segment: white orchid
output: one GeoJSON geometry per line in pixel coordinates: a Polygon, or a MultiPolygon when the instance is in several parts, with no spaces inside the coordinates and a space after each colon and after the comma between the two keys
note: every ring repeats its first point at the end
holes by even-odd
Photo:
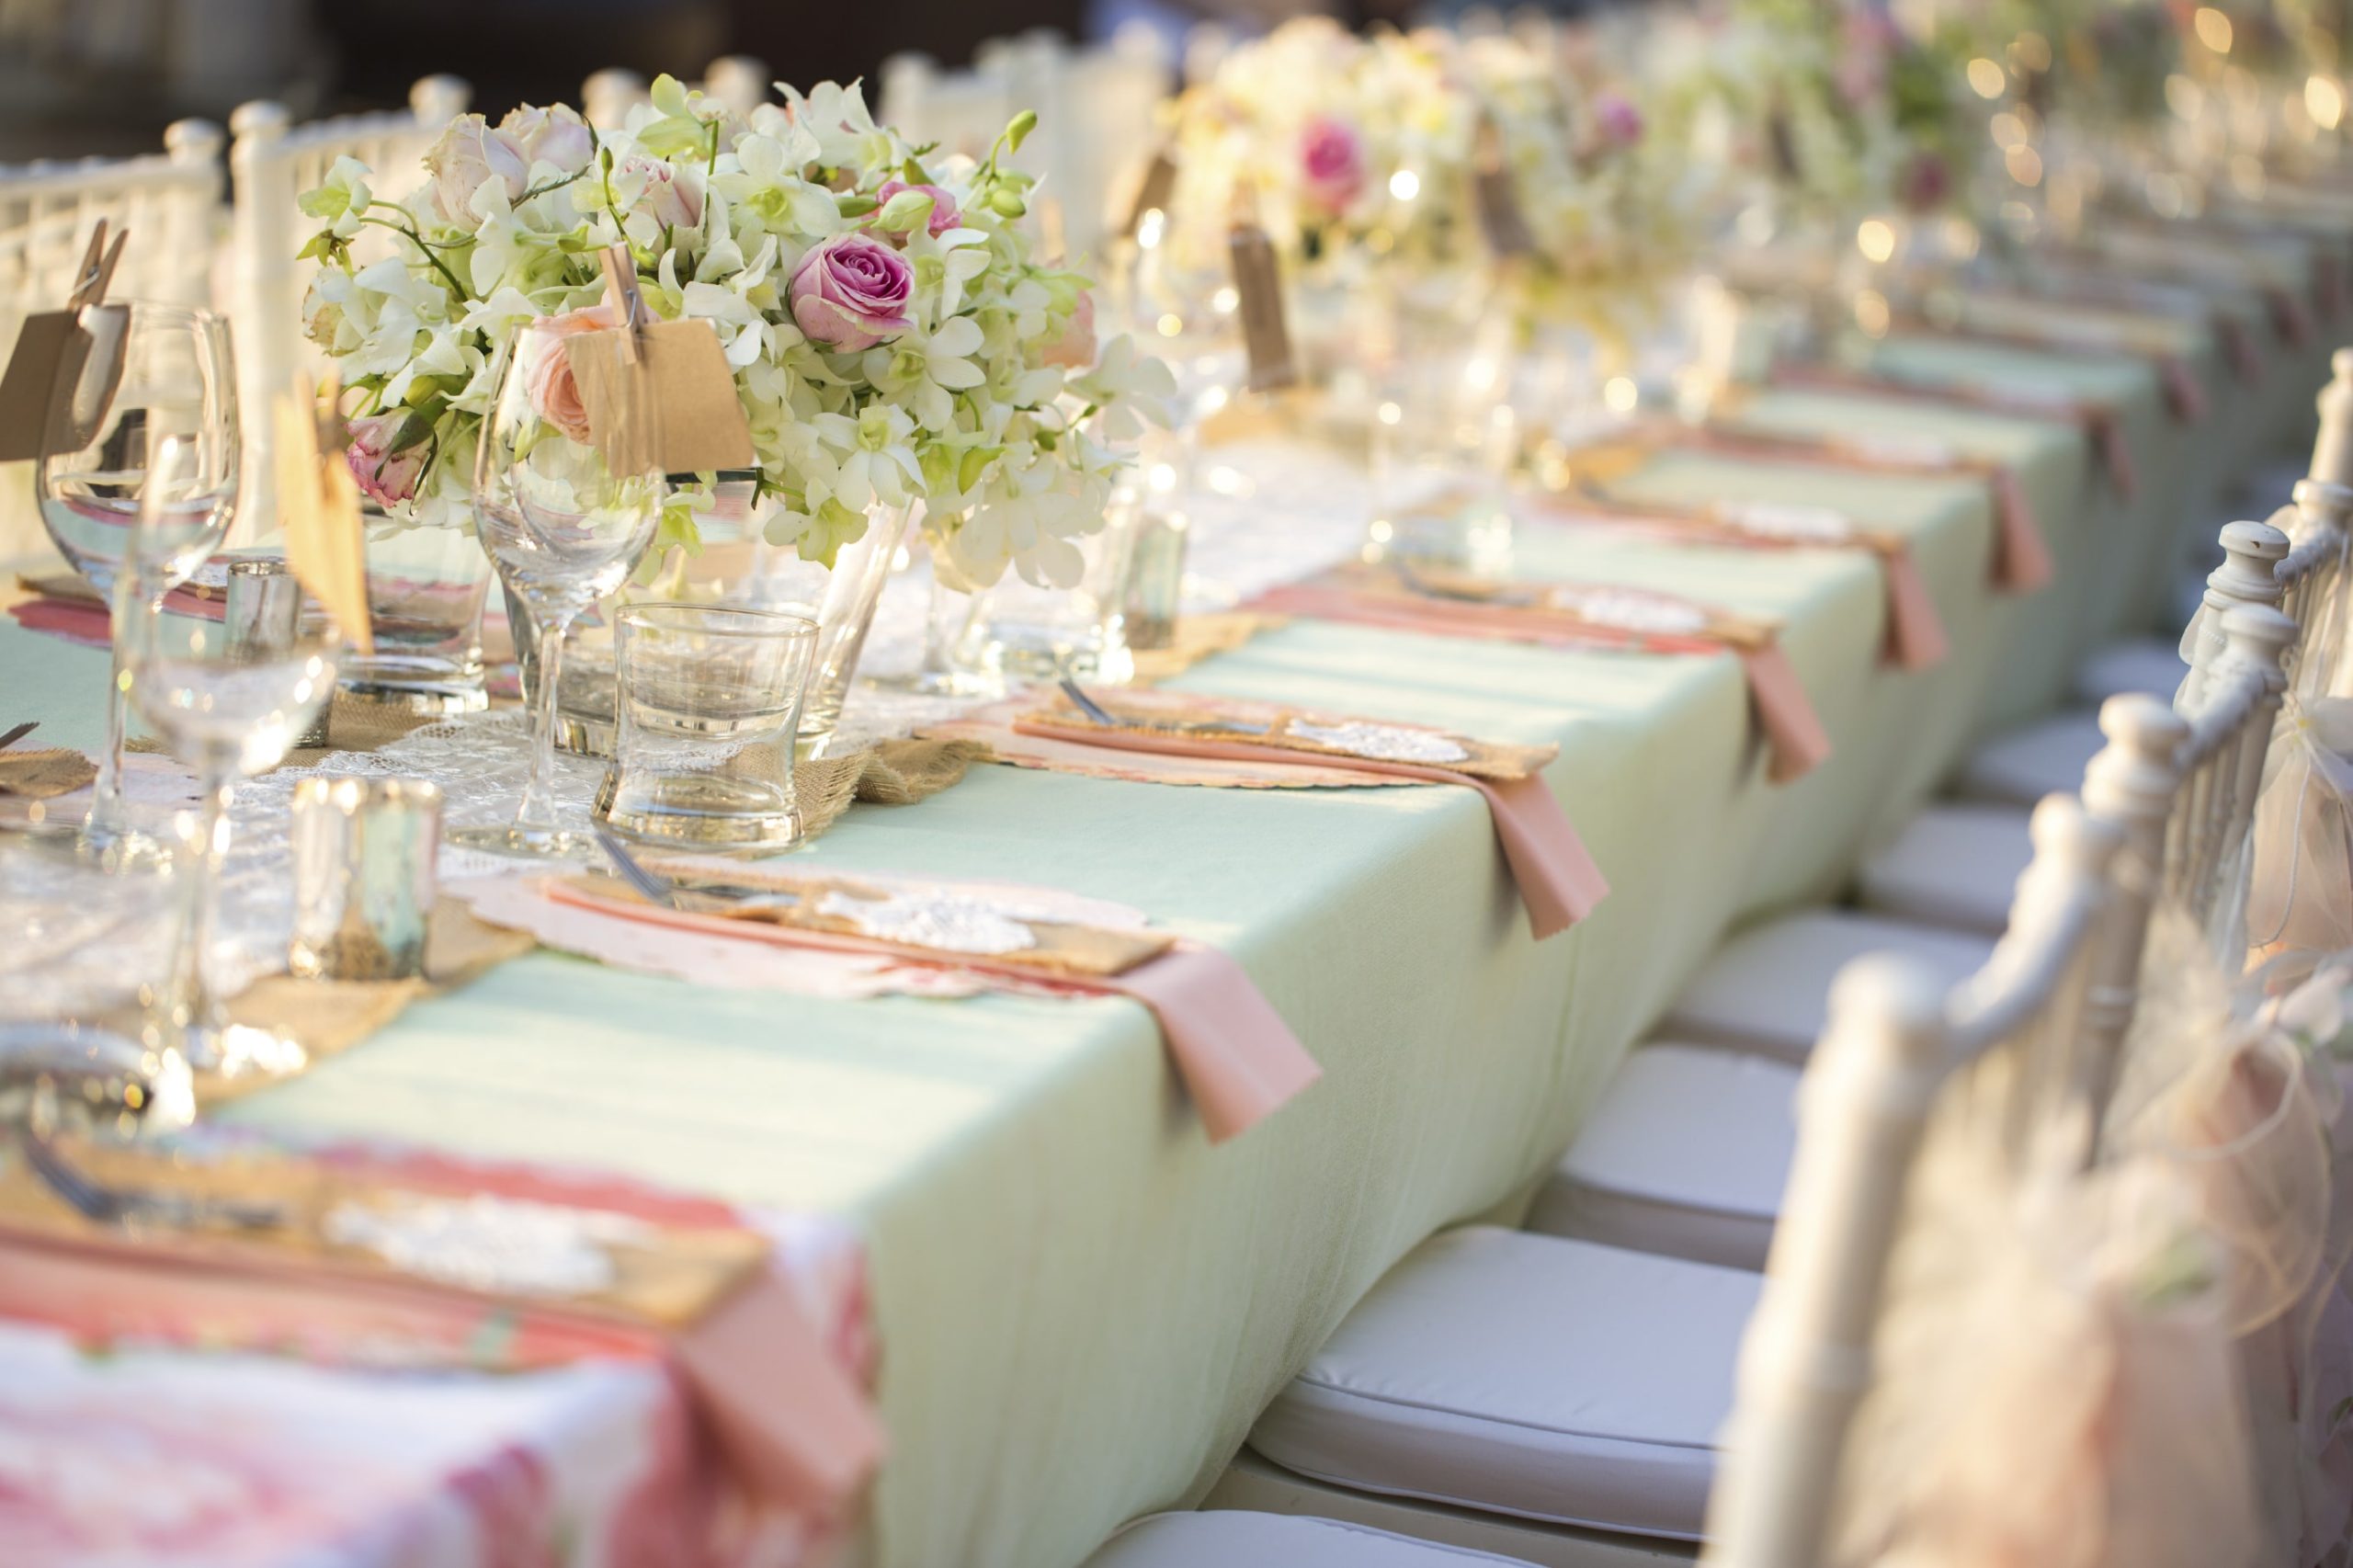
{"type": "MultiPolygon", "coordinates": [[[[495,127],[469,119],[430,160],[438,177],[408,203],[376,198],[364,166],[340,163],[305,206],[324,225],[310,249],[325,262],[307,308],[311,333],[339,361],[363,416],[404,410],[394,429],[432,444],[407,519],[460,525],[495,351],[520,324],[601,302],[600,249],[628,240],[645,302],[657,317],[710,322],[731,369],[752,437],[771,541],[825,562],[880,515],[922,505],[935,555],[976,586],[1012,568],[1036,582],[1067,582],[1078,570],[1075,540],[1099,528],[1120,451],[1174,390],[1166,370],[1118,339],[1096,360],[1085,279],[1034,261],[1016,222],[1034,182],[1007,162],[1031,120],[1018,119],[984,160],[922,153],[870,117],[858,86],[825,84],[737,117],[665,77],[620,126],[591,130],[566,108],[521,109],[495,127]],[[396,233],[402,248],[392,258],[359,266],[349,241],[364,222],[396,233]]],[[[691,486],[665,507],[662,540],[691,548],[709,498],[691,486]]]]}

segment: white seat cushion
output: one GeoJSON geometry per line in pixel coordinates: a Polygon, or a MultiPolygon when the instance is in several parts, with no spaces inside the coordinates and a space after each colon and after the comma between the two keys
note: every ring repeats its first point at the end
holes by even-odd
{"type": "Polygon", "coordinates": [[[1920,812],[1884,849],[1866,858],[1858,874],[1858,900],[1864,907],[1902,920],[1998,935],[2006,928],[2016,883],[2031,860],[2030,813],[2024,808],[2005,804],[1960,802],[1932,805],[1920,812]]]}
{"type": "Polygon", "coordinates": [[[2097,726],[2097,709],[2069,710],[2010,731],[1978,748],[1964,763],[1955,791],[1963,797],[2031,806],[2052,793],[2073,792],[2080,789],[2086,767],[2106,743],[2097,726]]]}
{"type": "Polygon", "coordinates": [[[2172,701],[2188,672],[2188,665],[2181,657],[2177,642],[2147,637],[2111,643],[2094,652],[2078,669],[2075,687],[2081,700],[2097,705],[2116,695],[2143,694],[2172,701]]]}
{"type": "Polygon", "coordinates": [[[1517,1560],[1472,1550],[1419,1540],[1350,1523],[1305,1517],[1233,1511],[1154,1515],[1125,1528],[1086,1562],[1085,1568],[1474,1568],[1518,1563],[1517,1560]]]}
{"type": "Polygon", "coordinates": [[[1761,1281],[1754,1274],[1509,1230],[1472,1226],[1435,1236],[1390,1271],[1261,1417],[1249,1440],[1262,1457],[1293,1472],[1360,1492],[1410,1497],[1486,1513],[1649,1537],[1698,1540],[1713,1469],[1715,1435],[1730,1410],[1737,1347],[1761,1281]]]}
{"type": "Polygon", "coordinates": [[[1570,1150],[1547,1178],[1526,1221],[1528,1230],[1743,1269],[1762,1269],[1795,1144],[1793,1097],[1802,1071],[1781,1061],[1719,1049],[1660,1040],[1637,1049],[1617,1074],[1570,1150]]]}
{"type": "Polygon", "coordinates": [[[1893,951],[1921,958],[1955,983],[1975,971],[1992,952],[1993,942],[1985,937],[1844,909],[1818,908],[1766,920],[1731,937],[1709,959],[1661,1022],[1659,1033],[1677,1040],[1726,1046],[1802,1062],[1824,1028],[1829,985],[1845,964],[1870,952],[1893,951]]]}

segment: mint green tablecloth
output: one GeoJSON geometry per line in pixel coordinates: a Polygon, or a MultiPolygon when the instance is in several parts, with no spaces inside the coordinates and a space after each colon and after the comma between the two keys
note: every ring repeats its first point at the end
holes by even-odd
{"type": "MultiPolygon", "coordinates": [[[[1196,669],[1184,687],[1423,721],[1563,748],[1548,776],[1616,890],[1585,926],[1541,947],[1530,941],[1478,796],[1450,788],[1289,792],[1176,789],[989,767],[919,808],[857,810],[809,852],[813,865],[1029,881],[1128,902],[1235,955],[1324,1066],[1320,1085],[1231,1146],[1210,1150],[1180,1097],[1147,1015],[1125,1001],[833,1002],[706,991],[542,953],[507,965],[306,1076],[229,1108],[223,1117],[545,1162],[579,1162],[750,1203],[849,1213],[869,1234],[892,1455],[877,1492],[871,1547],[880,1561],[918,1568],[1062,1568],[1124,1518],[1205,1490],[1266,1401],[1391,1263],[1438,1225],[1509,1202],[1567,1142],[1619,1058],[1733,918],[1836,882],[1866,827],[1927,787],[1964,740],[2019,607],[1995,607],[1984,587],[1991,523],[1982,486],[1677,459],[1640,476],[1649,494],[1822,500],[1909,536],[1955,640],[1949,665],[1918,676],[1883,669],[1878,568],[1854,552],[1711,552],[1528,528],[1523,571],[1653,585],[1783,619],[1785,643],[1838,749],[1818,774],[1786,789],[1762,782],[1739,669],[1731,659],[1568,653],[1302,622],[1196,669]]],[[[0,627],[1,719],[41,718],[44,740],[93,744],[103,655],[0,627]]],[[[1971,416],[1954,433],[2020,464],[2063,535],[2081,460],[2074,432],[1971,416]]],[[[1795,399],[1761,403],[1779,420],[1835,415],[1843,428],[1915,428],[1914,411],[1795,399]]]]}

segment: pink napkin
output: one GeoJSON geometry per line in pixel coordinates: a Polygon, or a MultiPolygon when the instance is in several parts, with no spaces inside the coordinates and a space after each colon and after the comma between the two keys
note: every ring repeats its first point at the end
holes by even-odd
{"type": "Polygon", "coordinates": [[[109,619],[107,608],[101,604],[71,599],[31,597],[8,606],[7,613],[28,631],[51,634],[85,646],[107,647],[110,642],[109,619]]]}
{"type": "Polygon", "coordinates": [[[2260,385],[2266,376],[2262,357],[2245,323],[2234,314],[2218,312],[2215,319],[2215,327],[2226,357],[2239,380],[2249,386],[2260,385]]]}
{"type": "Polygon", "coordinates": [[[1777,642],[1762,647],[1737,649],[1746,675],[1751,702],[1769,748],[1768,778],[1775,783],[1786,783],[1804,776],[1828,758],[1833,749],[1828,734],[1786,654],[1777,642]]]}
{"type": "Polygon", "coordinates": [[[2210,411],[2210,404],[2201,383],[2185,361],[2177,356],[2166,355],[2159,361],[2158,369],[2165,389],[2169,410],[2179,422],[2202,423],[2210,411]]]}
{"type": "Polygon", "coordinates": [[[2314,331],[2314,324],[2310,310],[2292,290],[2282,287],[2273,287],[2266,290],[2267,301],[2278,335],[2290,347],[2300,348],[2309,345],[2314,331]]]}
{"type": "Polygon", "coordinates": [[[1995,466],[1988,473],[1996,521],[1996,546],[1993,571],[1995,585],[2008,593],[2023,595],[2038,592],[2051,582],[2054,567],[2043,533],[2016,473],[2006,466],[1995,466]]]}
{"type": "Polygon", "coordinates": [[[1909,670],[1927,669],[1942,662],[1949,652],[1949,638],[1909,549],[1901,545],[1881,554],[1886,605],[1887,633],[1885,656],[1899,667],[1909,670]]]}
{"type": "Polygon", "coordinates": [[[991,961],[985,955],[949,955],[840,933],[815,931],[599,897],[559,880],[540,884],[547,898],[622,919],[764,943],[887,955],[912,963],[933,964],[1017,984],[1021,988],[1127,996],[1149,1007],[1213,1145],[1245,1131],[1318,1080],[1321,1069],[1236,961],[1214,949],[1187,942],[1119,976],[1048,973],[1031,967],[991,961]]]}
{"type": "Polygon", "coordinates": [[[1475,788],[1486,798],[1496,835],[1518,884],[1535,938],[1547,938],[1584,919],[1609,891],[1606,880],[1540,774],[1500,783],[1441,768],[1355,756],[1335,756],[1169,735],[1108,731],[1084,722],[1063,722],[1035,714],[1014,721],[1014,731],[1120,751],[1256,761],[1270,759],[1475,788]]]}
{"type": "Polygon", "coordinates": [[[1362,593],[1338,584],[1306,582],[1280,585],[1253,601],[1251,608],[1266,612],[1431,634],[1527,642],[1555,648],[1590,648],[1669,654],[1733,653],[1742,660],[1753,706],[1771,751],[1770,778],[1779,784],[1802,777],[1830,756],[1829,739],[1802,686],[1777,643],[1756,650],[1702,636],[1645,634],[1571,621],[1565,615],[1553,626],[1545,625],[1540,608],[1362,593]]]}
{"type": "MultiPolygon", "coordinates": [[[[881,1460],[885,1443],[878,1415],[854,1376],[832,1352],[789,1280],[773,1266],[758,1271],[692,1326],[673,1333],[562,1304],[538,1305],[388,1273],[361,1274],[288,1255],[227,1254],[199,1235],[62,1237],[27,1232],[0,1234],[0,1313],[50,1324],[93,1346],[138,1339],[301,1353],[321,1360],[363,1362],[395,1346],[429,1363],[529,1369],[597,1358],[658,1358],[677,1371],[727,1468],[750,1495],[818,1520],[842,1520],[881,1460]]],[[[482,1165],[452,1197],[476,1191],[563,1205],[583,1200],[509,1166],[482,1165]]],[[[596,1207],[682,1223],[698,1222],[672,1199],[612,1202],[613,1185],[596,1207]]],[[[736,1222],[721,1205],[698,1205],[712,1211],[704,1223],[736,1222]]]]}

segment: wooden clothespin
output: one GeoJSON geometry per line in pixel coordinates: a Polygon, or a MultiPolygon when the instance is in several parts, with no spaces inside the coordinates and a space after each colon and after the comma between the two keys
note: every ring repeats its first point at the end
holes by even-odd
{"type": "Polygon", "coordinates": [[[108,244],[109,223],[102,217],[95,224],[64,308],[25,317],[5,374],[0,376],[0,461],[28,460],[87,446],[97,436],[119,388],[127,335],[127,310],[105,305],[105,298],[128,238],[128,231],[117,231],[108,244]]]}
{"type": "Polygon", "coordinates": [[[617,242],[600,254],[607,285],[607,302],[618,328],[625,329],[616,347],[620,358],[624,364],[636,365],[642,359],[643,331],[650,317],[644,302],[635,263],[625,242],[617,242]]]}
{"type": "Polygon", "coordinates": [[[69,299],[69,309],[76,311],[103,302],[128,238],[128,230],[116,233],[111,245],[107,244],[109,224],[102,216],[96,222],[79,270],[76,284],[69,299]]]}
{"type": "Polygon", "coordinates": [[[1259,221],[1256,187],[1246,180],[1236,185],[1227,244],[1247,364],[1247,389],[1260,393],[1293,386],[1301,380],[1289,333],[1278,259],[1269,236],[1259,221]]]}
{"type": "Polygon", "coordinates": [[[273,410],[277,489],[288,567],[302,585],[336,620],[351,644],[364,654],[373,651],[358,492],[340,445],[323,445],[322,437],[342,423],[335,409],[336,388],[328,383],[325,415],[308,376],[301,376],[290,394],[280,394],[273,410]]]}
{"type": "Polygon", "coordinates": [[[711,323],[702,320],[662,321],[653,315],[643,298],[635,265],[624,243],[602,252],[608,303],[616,324],[609,329],[573,335],[563,344],[586,413],[591,438],[614,473],[699,473],[749,468],[757,460],[749,428],[734,388],[733,374],[711,323]]]}

